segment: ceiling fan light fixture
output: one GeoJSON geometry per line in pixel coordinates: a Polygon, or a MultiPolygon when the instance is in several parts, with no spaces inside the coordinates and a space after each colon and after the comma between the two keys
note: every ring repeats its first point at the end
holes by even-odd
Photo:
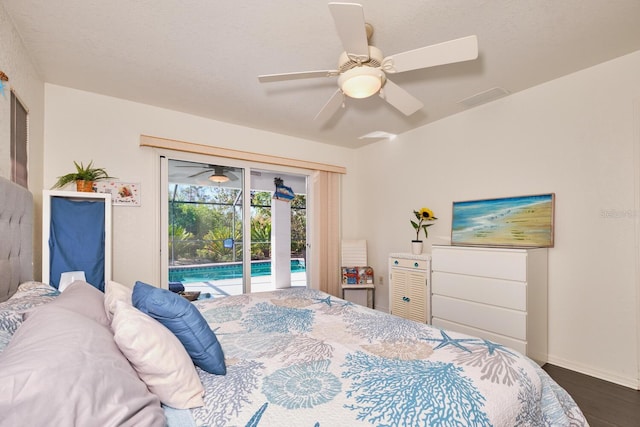
{"type": "Polygon", "coordinates": [[[350,97],[360,99],[369,97],[379,92],[385,81],[385,75],[383,71],[379,69],[366,66],[359,66],[346,71],[339,76],[338,82],[339,86],[344,94],[350,97]]]}
{"type": "Polygon", "coordinates": [[[230,178],[223,174],[219,174],[218,173],[211,175],[209,178],[210,181],[218,183],[224,183],[229,181],[231,179],[230,178]]]}

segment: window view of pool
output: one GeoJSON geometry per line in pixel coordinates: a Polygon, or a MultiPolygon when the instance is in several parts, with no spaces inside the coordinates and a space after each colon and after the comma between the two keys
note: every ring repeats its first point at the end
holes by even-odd
{"type": "MultiPolygon", "coordinates": [[[[169,282],[180,282],[184,284],[202,282],[242,278],[242,263],[239,262],[235,263],[224,263],[183,266],[175,266],[169,268],[169,282]]],[[[271,275],[271,260],[264,261],[252,261],[251,266],[251,277],[271,275]]],[[[291,273],[305,272],[306,268],[304,259],[291,259],[291,273]]]]}

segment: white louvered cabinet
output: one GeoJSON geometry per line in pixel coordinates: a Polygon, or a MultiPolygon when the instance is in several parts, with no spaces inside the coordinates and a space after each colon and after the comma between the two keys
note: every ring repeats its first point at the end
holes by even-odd
{"type": "Polygon", "coordinates": [[[390,254],[389,263],[390,307],[392,314],[422,323],[430,323],[430,255],[415,255],[398,253],[400,254],[390,254]]]}
{"type": "Polygon", "coordinates": [[[524,249],[444,246],[433,245],[432,250],[432,322],[434,326],[464,333],[508,346],[530,357],[541,365],[547,361],[547,248],[524,249]]]}

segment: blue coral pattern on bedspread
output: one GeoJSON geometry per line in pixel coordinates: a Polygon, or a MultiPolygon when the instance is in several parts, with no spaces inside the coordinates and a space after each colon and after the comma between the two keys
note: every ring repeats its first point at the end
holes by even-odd
{"type": "Polygon", "coordinates": [[[227,376],[212,375],[197,369],[205,389],[205,407],[192,410],[197,426],[358,426],[579,426],[587,424],[581,412],[567,393],[550,379],[534,362],[512,350],[496,343],[442,330],[362,307],[315,290],[296,288],[195,302],[222,345],[227,365],[227,376]]]}
{"type": "Polygon", "coordinates": [[[36,308],[53,300],[59,294],[58,290],[40,282],[34,282],[32,281],[21,284],[16,293],[9,300],[0,303],[0,353],[7,346],[12,336],[22,323],[24,314],[36,308]]]}

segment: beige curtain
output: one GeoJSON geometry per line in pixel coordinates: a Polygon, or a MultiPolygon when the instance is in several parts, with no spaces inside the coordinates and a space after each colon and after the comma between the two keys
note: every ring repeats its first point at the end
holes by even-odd
{"type": "Polygon", "coordinates": [[[340,174],[326,171],[314,171],[311,177],[312,181],[313,205],[312,210],[312,225],[313,231],[310,251],[311,255],[311,270],[309,287],[320,290],[335,296],[341,297],[340,276],[340,225],[339,220],[340,206],[340,174]]]}

